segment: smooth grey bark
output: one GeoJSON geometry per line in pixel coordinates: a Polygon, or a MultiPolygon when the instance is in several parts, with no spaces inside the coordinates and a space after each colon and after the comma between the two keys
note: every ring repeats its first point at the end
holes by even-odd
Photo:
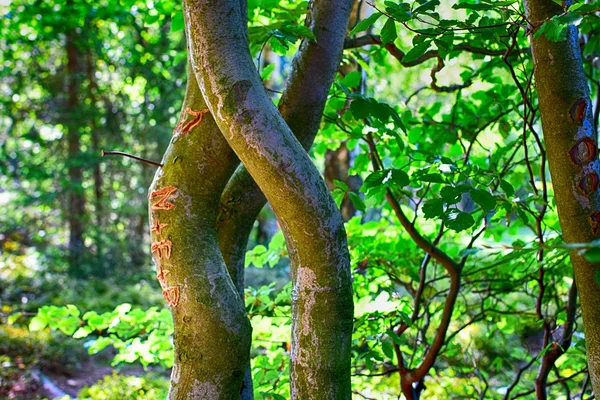
{"type": "MultiPolygon", "coordinates": [[[[600,237],[600,193],[598,189],[600,168],[597,139],[594,127],[590,95],[583,68],[581,53],[578,42],[578,29],[574,26],[568,26],[566,41],[552,42],[543,35],[532,40],[532,52],[535,66],[534,70],[544,136],[558,213],[564,239],[569,243],[588,243],[600,237]]],[[[579,295],[583,317],[589,371],[595,394],[600,393],[600,286],[598,282],[600,274],[600,264],[588,262],[580,251],[574,250],[571,255],[577,289],[579,295]]],[[[533,32],[546,20],[563,12],[563,8],[550,0],[527,0],[525,7],[533,32]]],[[[573,2],[564,0],[563,6],[568,7],[573,2]]]]}
{"type": "Polygon", "coordinates": [[[233,0],[184,1],[191,63],[207,103],[222,133],[272,205],[285,235],[291,260],[293,285],[292,300],[292,313],[291,388],[292,398],[309,399],[324,398],[347,399],[351,398],[350,377],[350,355],[353,309],[351,278],[347,245],[342,219],[332,198],[318,171],[266,93],[249,52],[243,17],[238,1],[233,0]]]}
{"type": "Polygon", "coordinates": [[[216,219],[220,195],[238,162],[209,112],[190,67],[188,74],[188,83],[181,118],[162,161],[163,167],[158,169],[150,189],[149,213],[152,236],[152,252],[157,268],[157,277],[173,316],[175,357],[168,399],[235,399],[239,398],[248,364],[251,339],[251,327],[245,313],[245,306],[228,273],[218,245],[216,226],[216,219]]]}

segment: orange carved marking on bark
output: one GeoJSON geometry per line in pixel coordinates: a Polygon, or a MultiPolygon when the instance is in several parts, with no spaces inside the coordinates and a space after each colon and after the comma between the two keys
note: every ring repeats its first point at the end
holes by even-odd
{"type": "Polygon", "coordinates": [[[169,307],[173,307],[177,306],[179,299],[179,287],[177,286],[173,286],[175,287],[170,287],[164,290],[163,291],[163,295],[165,299],[167,304],[169,307]]]}
{"type": "Polygon", "coordinates": [[[163,241],[156,242],[152,244],[151,248],[151,252],[153,253],[157,253],[158,258],[161,259],[166,258],[164,259],[169,259],[171,255],[171,250],[172,242],[169,240],[161,240],[163,241]]]}
{"type": "Polygon", "coordinates": [[[573,164],[580,166],[585,163],[593,161],[597,158],[598,154],[598,145],[596,141],[591,138],[587,137],[581,139],[577,141],[573,147],[569,150],[569,155],[573,164]]]}
{"type": "Polygon", "coordinates": [[[159,266],[159,271],[157,274],[157,278],[161,284],[164,283],[166,275],[167,275],[171,272],[167,270],[166,270],[159,266]]]}
{"type": "Polygon", "coordinates": [[[204,114],[209,113],[208,109],[198,111],[194,111],[188,107],[183,110],[182,115],[179,122],[175,128],[173,134],[176,134],[179,130],[182,136],[187,133],[197,126],[202,122],[203,116],[204,114]],[[188,115],[195,117],[190,121],[184,125],[188,115]]]}
{"type": "Polygon", "coordinates": [[[169,225],[167,224],[161,224],[159,220],[157,219],[156,219],[154,224],[151,227],[151,232],[156,232],[160,237],[161,233],[161,229],[169,225]]]}
{"type": "Polygon", "coordinates": [[[155,191],[151,193],[150,198],[151,200],[157,197],[160,197],[159,201],[152,205],[152,210],[170,210],[175,208],[175,204],[167,201],[169,196],[173,194],[177,189],[175,186],[168,186],[155,191]]]}
{"type": "Polygon", "coordinates": [[[588,103],[586,99],[582,98],[578,98],[572,106],[569,111],[569,118],[571,122],[576,125],[582,125],[585,119],[588,107],[588,103]]]}
{"type": "Polygon", "coordinates": [[[599,184],[599,178],[596,172],[592,172],[587,175],[583,176],[583,178],[579,181],[578,186],[581,191],[586,195],[589,195],[597,191],[599,184]]]}

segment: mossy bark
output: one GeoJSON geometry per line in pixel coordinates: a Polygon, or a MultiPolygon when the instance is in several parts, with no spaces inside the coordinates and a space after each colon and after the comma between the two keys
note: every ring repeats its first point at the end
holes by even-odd
{"type": "MultiPolygon", "coordinates": [[[[598,190],[600,163],[598,159],[597,138],[594,130],[589,90],[584,74],[576,27],[570,25],[565,41],[553,42],[542,36],[532,40],[532,50],[535,66],[535,77],[546,147],[558,213],[565,241],[571,243],[587,243],[600,237],[600,194],[598,190]]],[[[589,370],[595,393],[600,393],[600,288],[599,283],[600,266],[587,261],[579,251],[572,251],[571,258],[582,310],[589,370]]],[[[563,8],[551,0],[527,0],[525,5],[529,20],[535,29],[545,20],[563,12],[563,8]]],[[[571,2],[566,0],[563,5],[567,8],[571,2]]]]}
{"type": "MultiPolygon", "coordinates": [[[[345,36],[352,6],[355,0],[346,0],[334,2],[323,0],[317,0],[312,2],[307,21],[307,25],[315,35],[316,40],[303,40],[293,61],[289,77],[279,104],[279,110],[285,121],[305,149],[309,149],[319,129],[323,112],[329,91],[341,62],[345,36]]],[[[231,276],[240,291],[244,290],[244,261],[248,238],[258,214],[267,202],[266,198],[244,165],[240,165],[226,187],[221,199],[218,227],[219,243],[231,276]]]]}
{"type": "Polygon", "coordinates": [[[232,0],[184,0],[191,63],[207,103],[222,133],[269,201],[277,215],[286,239],[291,260],[293,285],[292,308],[291,392],[294,399],[347,399],[351,398],[350,375],[350,351],[353,313],[352,289],[347,244],[342,219],[332,198],[318,171],[266,93],[249,52],[244,17],[238,1],[232,0]]]}
{"type": "Polygon", "coordinates": [[[171,378],[170,399],[239,399],[249,359],[251,328],[245,313],[244,304],[228,273],[218,245],[216,223],[218,205],[223,188],[237,166],[238,161],[209,113],[193,73],[189,73],[187,89],[181,118],[162,161],[163,167],[158,169],[150,190],[149,208],[153,255],[157,268],[157,276],[173,315],[174,329],[175,361],[171,378]]]}

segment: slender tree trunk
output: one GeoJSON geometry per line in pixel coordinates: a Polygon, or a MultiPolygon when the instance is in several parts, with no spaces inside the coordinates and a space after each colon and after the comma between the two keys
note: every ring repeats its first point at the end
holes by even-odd
{"type": "MultiPolygon", "coordinates": [[[[559,217],[565,241],[571,243],[587,243],[600,237],[600,195],[598,191],[599,167],[597,138],[595,134],[589,90],[584,73],[578,40],[578,32],[576,26],[569,26],[566,40],[559,42],[551,42],[544,36],[531,40],[535,67],[535,76],[549,165],[559,217]]],[[[579,251],[574,250],[571,255],[575,278],[582,308],[589,370],[595,393],[600,393],[600,292],[599,279],[600,269],[598,263],[589,263],[579,251]]],[[[530,22],[536,27],[544,20],[563,12],[563,8],[550,0],[528,0],[525,4],[530,22]]],[[[563,4],[567,8],[572,2],[566,0],[563,4]]]]}
{"type": "Polygon", "coordinates": [[[228,273],[218,245],[215,222],[221,193],[238,162],[219,130],[207,108],[191,68],[188,74],[187,90],[180,121],[162,161],[163,167],[158,169],[150,190],[149,209],[153,256],[157,267],[157,277],[161,285],[165,299],[172,312],[175,330],[174,335],[175,361],[171,377],[170,399],[235,399],[239,397],[248,363],[251,338],[251,328],[245,313],[244,303],[237,291],[228,273]]]}
{"type": "MultiPolygon", "coordinates": [[[[269,200],[280,221],[287,243],[291,261],[293,278],[292,311],[291,390],[292,398],[307,399],[325,398],[346,399],[351,398],[350,375],[350,351],[353,313],[352,290],[347,244],[341,216],[320,174],[267,95],[249,53],[244,16],[238,0],[209,0],[205,1],[184,1],[192,66],[211,111],[224,136],[269,200]]],[[[335,5],[349,14],[351,6],[335,5]]],[[[320,30],[332,29],[332,26],[316,26],[320,30]]]]}
{"type": "MultiPolygon", "coordinates": [[[[100,166],[100,161],[96,160],[93,168],[94,190],[95,227],[96,259],[96,263],[101,271],[104,273],[104,265],[102,233],[103,217],[103,209],[102,205],[103,195],[103,181],[100,166]]],[[[97,105],[97,100],[96,96],[98,88],[96,84],[95,75],[95,61],[90,48],[86,55],[87,72],[89,96],[91,103],[90,123],[92,128],[91,137],[91,146],[92,154],[96,155],[100,154],[101,149],[100,142],[100,132],[97,122],[97,113],[96,109],[97,105]]]]}
{"type": "MultiPolygon", "coordinates": [[[[78,95],[80,91],[81,81],[80,72],[81,54],[76,42],[74,31],[69,31],[66,37],[68,96],[66,112],[68,120],[67,127],[68,157],[68,173],[69,179],[68,202],[69,248],[69,263],[71,272],[81,272],[81,263],[84,247],[83,235],[84,231],[85,198],[82,185],[82,173],[80,147],[80,134],[79,129],[81,122],[78,95]]],[[[72,2],[67,2],[67,7],[72,6],[72,2]]]]}

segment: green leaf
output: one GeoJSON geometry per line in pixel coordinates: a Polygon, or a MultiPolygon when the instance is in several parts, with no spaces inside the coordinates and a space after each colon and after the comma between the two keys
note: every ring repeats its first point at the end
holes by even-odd
{"type": "Polygon", "coordinates": [[[307,26],[303,25],[297,25],[290,29],[293,32],[299,37],[307,38],[311,40],[316,40],[316,38],[313,32],[307,26]]]}
{"type": "MultiPolygon", "coordinates": [[[[390,186],[394,186],[398,188],[401,188],[408,185],[410,181],[408,174],[402,170],[398,169],[391,169],[389,174],[386,178],[389,180],[390,186]]],[[[388,181],[384,181],[384,183],[388,181]]]]}
{"type": "Polygon", "coordinates": [[[568,25],[559,23],[556,19],[550,19],[543,24],[534,34],[534,39],[538,39],[541,35],[545,35],[550,41],[558,42],[566,39],[568,25]]]}
{"type": "Polygon", "coordinates": [[[382,350],[383,352],[389,359],[394,360],[395,355],[394,353],[394,349],[392,343],[389,341],[386,340],[382,342],[382,350]]]}
{"type": "Polygon", "coordinates": [[[452,209],[447,212],[445,216],[444,221],[447,227],[457,232],[459,232],[469,228],[474,225],[475,222],[471,215],[462,211],[456,209],[452,209]]]}
{"type": "Polygon", "coordinates": [[[422,207],[423,214],[426,219],[430,219],[438,217],[444,214],[444,201],[441,199],[432,199],[425,202],[422,207]]]}
{"type": "Polygon", "coordinates": [[[434,10],[437,6],[441,5],[439,0],[430,0],[413,10],[413,14],[417,14],[422,13],[434,10]]]}
{"type": "Polygon", "coordinates": [[[473,3],[461,2],[456,4],[451,8],[456,9],[464,9],[475,10],[479,11],[492,10],[496,7],[488,4],[477,3],[473,3]]]}
{"type": "Polygon", "coordinates": [[[515,191],[514,187],[508,182],[504,180],[503,179],[500,183],[500,186],[504,192],[505,192],[508,197],[512,197],[514,195],[515,191]]]}
{"type": "Polygon", "coordinates": [[[180,64],[184,59],[185,61],[187,57],[187,53],[184,51],[180,51],[182,52],[178,52],[175,57],[174,57],[172,62],[172,66],[176,66],[180,64]]]}
{"type": "Polygon", "coordinates": [[[44,319],[39,316],[36,316],[31,319],[29,326],[29,330],[32,331],[40,331],[44,329],[48,325],[48,321],[44,319]]]}
{"type": "Polygon", "coordinates": [[[496,204],[496,200],[489,192],[485,190],[477,189],[473,188],[470,192],[470,195],[474,202],[481,206],[482,209],[487,212],[495,208],[496,204]]]}
{"type": "Polygon", "coordinates": [[[335,178],[333,182],[335,186],[343,190],[344,191],[348,191],[349,189],[348,185],[344,182],[339,180],[335,180],[335,178]]]}
{"type": "Polygon", "coordinates": [[[339,210],[340,207],[341,209],[341,205],[346,195],[346,191],[343,190],[338,188],[339,189],[335,189],[332,193],[332,196],[339,210]]]}
{"type": "Polygon", "coordinates": [[[414,176],[414,180],[415,179],[422,182],[437,183],[445,183],[445,181],[444,177],[440,174],[425,174],[423,175],[418,175],[414,176]]]}
{"type": "Polygon", "coordinates": [[[459,202],[462,198],[462,194],[468,191],[473,187],[464,184],[463,185],[453,186],[448,185],[441,189],[440,193],[442,197],[447,204],[455,204],[459,202]]]}
{"type": "Polygon", "coordinates": [[[73,334],[73,338],[78,339],[83,338],[89,336],[89,334],[93,331],[88,327],[81,327],[73,334]]]}
{"type": "Polygon", "coordinates": [[[384,3],[386,7],[386,12],[394,18],[397,22],[405,22],[411,20],[413,16],[410,10],[410,5],[407,3],[400,3],[400,4],[390,1],[385,1],[384,3]]]}
{"type": "Polygon", "coordinates": [[[585,253],[585,258],[588,262],[595,263],[600,263],[600,248],[591,248],[593,249],[588,249],[585,253]]]}
{"type": "Polygon", "coordinates": [[[361,189],[369,189],[377,187],[382,185],[383,181],[387,174],[387,171],[383,170],[382,170],[371,173],[364,181],[361,189]]]}
{"type": "Polygon", "coordinates": [[[184,21],[183,12],[179,11],[172,14],[171,28],[171,32],[175,32],[182,31],[184,28],[184,21]]]}
{"type": "Polygon", "coordinates": [[[267,81],[270,79],[271,75],[275,69],[275,64],[270,64],[266,66],[265,66],[261,72],[261,80],[263,81],[267,81]]]}
{"type": "Polygon", "coordinates": [[[91,346],[88,349],[89,354],[96,354],[101,351],[108,346],[114,343],[111,339],[112,338],[104,337],[99,337],[99,338],[92,342],[91,346]]]}
{"type": "Polygon", "coordinates": [[[349,197],[352,203],[356,209],[364,213],[366,211],[366,207],[364,202],[360,196],[356,193],[352,192],[348,192],[349,197]]]}
{"type": "Polygon", "coordinates": [[[357,71],[353,71],[349,73],[341,80],[342,84],[348,88],[357,88],[360,84],[362,77],[362,76],[361,72],[357,71]]]}
{"type": "Polygon", "coordinates": [[[10,315],[7,319],[7,325],[11,326],[12,325],[20,318],[22,314],[20,312],[18,313],[14,313],[10,315]]]}
{"type": "Polygon", "coordinates": [[[384,45],[392,42],[397,38],[396,25],[394,24],[396,24],[394,20],[390,18],[386,22],[380,33],[381,39],[381,40],[384,45]]]}
{"type": "Polygon", "coordinates": [[[405,54],[401,61],[402,63],[406,63],[414,61],[425,54],[429,48],[431,44],[432,40],[427,40],[413,47],[409,52],[405,54]]]}
{"type": "Polygon", "coordinates": [[[379,18],[383,14],[379,13],[375,13],[362,20],[349,32],[348,36],[352,36],[359,32],[365,31],[369,29],[379,18]]]}
{"type": "Polygon", "coordinates": [[[155,14],[147,14],[146,17],[145,21],[145,25],[151,25],[157,22],[161,16],[161,15],[157,13],[155,14]]]}

